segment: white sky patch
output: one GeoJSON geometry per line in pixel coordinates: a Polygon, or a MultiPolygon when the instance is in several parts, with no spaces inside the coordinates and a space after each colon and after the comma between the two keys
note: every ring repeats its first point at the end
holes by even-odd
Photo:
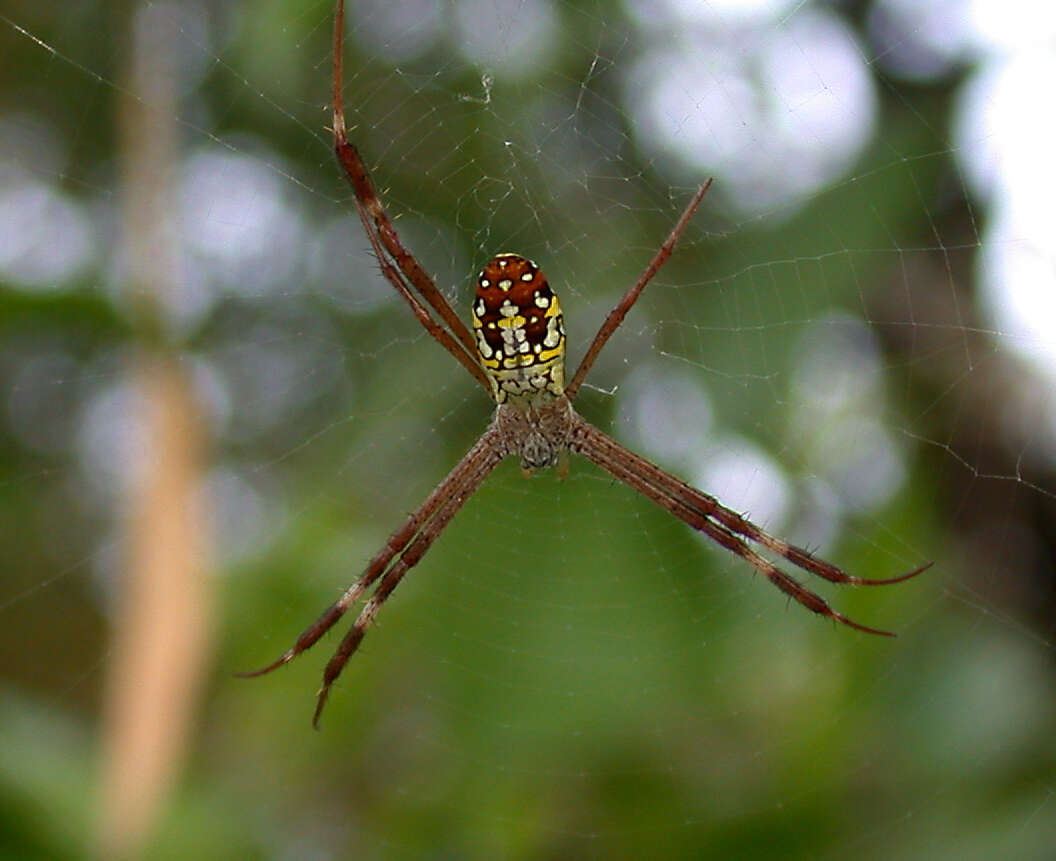
{"type": "Polygon", "coordinates": [[[206,477],[202,490],[209,510],[213,516],[215,533],[224,537],[215,548],[222,562],[216,567],[221,571],[228,571],[233,566],[265,555],[279,539],[287,525],[287,517],[281,492],[265,470],[244,471],[230,466],[221,466],[212,470],[206,477]]]}
{"type": "Polygon", "coordinates": [[[625,80],[625,100],[639,130],[641,146],[667,164],[697,176],[716,174],[726,199],[745,215],[798,204],[851,168],[874,129],[876,102],[873,81],[855,37],[837,17],[821,10],[805,10],[777,28],[745,28],[737,40],[706,27],[686,27],[659,36],[632,67],[625,80]]]}
{"type": "Polygon", "coordinates": [[[0,189],[0,277],[31,290],[48,291],[64,289],[96,259],[93,250],[95,236],[81,205],[58,190],[29,177],[25,177],[6,188],[0,189]]]}
{"type": "Polygon", "coordinates": [[[694,455],[708,444],[713,424],[711,403],[702,386],[691,374],[671,370],[662,365],[647,363],[635,369],[620,387],[620,417],[621,431],[633,447],[670,469],[692,463],[694,455]]]}
{"type": "Polygon", "coordinates": [[[833,546],[841,534],[844,518],[844,506],[833,488],[825,481],[816,477],[805,477],[796,482],[792,521],[782,537],[804,548],[824,552],[833,546]]]}
{"type": "MultiPolygon", "coordinates": [[[[620,387],[620,436],[632,448],[686,479],[695,486],[719,498],[722,503],[736,511],[748,513],[754,521],[769,530],[778,528],[787,518],[790,496],[789,483],[780,465],[760,447],[742,437],[728,433],[715,439],[713,410],[706,392],[691,374],[673,371],[661,364],[646,364],[636,369],[620,387]]],[[[700,534],[701,540],[713,547],[710,539],[700,534]]]]}
{"type": "Polygon", "coordinates": [[[877,60],[884,69],[904,79],[926,81],[948,74],[957,64],[969,58],[973,33],[967,12],[972,0],[878,0],[869,8],[868,29],[878,53],[877,60]]]}
{"type": "Polygon", "coordinates": [[[289,199],[290,184],[278,170],[268,169],[269,158],[236,153],[221,153],[205,150],[192,155],[185,168],[181,190],[181,229],[189,255],[201,268],[201,274],[207,281],[248,296],[298,288],[291,275],[305,245],[303,218],[289,199]]]}
{"type": "Polygon", "coordinates": [[[441,4],[435,0],[402,0],[395,2],[388,0],[357,0],[349,4],[348,21],[355,21],[352,34],[364,52],[378,54],[393,64],[412,60],[434,47],[440,34],[443,20],[441,4]]]}
{"type": "Polygon", "coordinates": [[[1048,375],[1056,375],[1056,234],[1051,227],[1053,201],[1056,197],[1056,175],[1052,168],[1052,120],[1043,106],[1050,82],[1056,79],[1056,9],[1048,4],[975,0],[970,7],[976,40],[983,57],[979,69],[964,88],[959,105],[954,148],[972,188],[990,203],[990,213],[981,241],[977,272],[982,310],[1002,338],[1008,338],[1011,347],[1048,375]]]}
{"type": "Polygon", "coordinates": [[[1053,51],[1053,40],[1056,36],[1056,6],[1050,3],[1033,0],[968,0],[968,20],[974,35],[974,41],[982,52],[1008,53],[1037,50],[1053,51]]]}
{"type": "MultiPolygon", "coordinates": [[[[378,263],[362,235],[362,227],[357,216],[350,213],[337,216],[313,231],[308,267],[310,280],[314,287],[338,307],[349,313],[367,313],[385,305],[398,304],[399,297],[381,273],[378,263]]],[[[401,222],[401,233],[406,222],[401,222]]]]}
{"type": "Polygon", "coordinates": [[[739,24],[762,24],[771,25],[785,13],[801,4],[802,0],[628,0],[627,8],[643,26],[678,24],[703,24],[726,27],[739,24]]]}
{"type": "Polygon", "coordinates": [[[812,458],[813,468],[835,489],[840,500],[853,512],[858,514],[871,513],[887,504],[905,481],[905,470],[900,452],[886,427],[880,420],[867,416],[850,416],[828,425],[817,439],[812,458]]]}
{"type": "Polygon", "coordinates": [[[999,337],[1009,340],[1015,350],[1048,375],[1056,374],[1056,259],[1052,242],[1051,226],[1046,236],[1045,222],[1038,223],[1027,214],[1006,211],[997,214],[988,226],[977,264],[983,310],[991,319],[999,337]]]}
{"type": "MultiPolygon", "coordinates": [[[[710,447],[707,454],[701,457],[689,480],[691,484],[716,497],[726,506],[749,517],[755,523],[769,532],[778,532],[787,515],[790,492],[788,481],[780,466],[761,448],[740,437],[728,436],[710,447]]],[[[710,543],[710,539],[702,535],[701,539],[710,543]]]]}
{"type": "Polygon", "coordinates": [[[861,319],[841,311],[833,311],[810,323],[799,340],[792,380],[794,395],[790,400],[790,418],[794,441],[813,474],[818,475],[843,506],[856,514],[871,513],[885,505],[903,484],[906,474],[902,453],[887,430],[884,413],[887,403],[881,350],[874,333],[861,319]]]}
{"type": "Polygon", "coordinates": [[[885,376],[881,366],[882,354],[873,332],[861,319],[844,312],[835,310],[811,322],[798,341],[792,379],[793,390],[791,423],[797,430],[797,437],[808,438],[815,428],[849,414],[871,413],[882,409],[885,402],[883,387],[885,376]]]}
{"type": "Polygon", "coordinates": [[[84,406],[77,422],[77,444],[85,484],[99,500],[112,503],[142,476],[151,454],[146,436],[145,411],[146,405],[135,386],[126,382],[118,382],[100,388],[84,406]]]}
{"type": "Polygon", "coordinates": [[[558,37],[556,13],[548,0],[457,0],[454,11],[456,48],[469,61],[481,67],[510,75],[532,71],[540,64],[544,64],[558,37]]]}

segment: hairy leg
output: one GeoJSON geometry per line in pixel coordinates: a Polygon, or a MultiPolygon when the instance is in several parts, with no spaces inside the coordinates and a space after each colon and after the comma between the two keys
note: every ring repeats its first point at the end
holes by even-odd
{"type": "Polygon", "coordinates": [[[400,553],[409,552],[408,545],[435,518],[443,505],[450,500],[458,500],[458,508],[478,486],[502,456],[496,444],[497,436],[490,428],[401,526],[391,534],[385,545],[370,561],[361,576],[297,638],[296,642],[275,661],[257,670],[236,674],[242,677],[257,677],[277,669],[311,647],[342,618],[349,608],[355,605],[362,596],[400,553]]]}

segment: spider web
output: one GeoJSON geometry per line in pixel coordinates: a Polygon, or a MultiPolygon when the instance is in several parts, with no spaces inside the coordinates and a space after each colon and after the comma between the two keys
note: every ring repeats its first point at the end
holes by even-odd
{"type": "MultiPolygon", "coordinates": [[[[158,28],[174,54],[179,153],[170,205],[180,250],[178,290],[164,298],[164,323],[199,400],[211,450],[199,491],[209,503],[214,627],[210,674],[183,775],[162,827],[165,845],[304,857],[526,856],[1043,857],[1054,839],[1053,610],[1054,400],[1053,251],[1044,208],[1054,192],[1028,94],[1052,76],[1051,23],[1015,3],[754,4],[493,2],[350,3],[345,90],[348,122],[403,238],[464,316],[471,275],[496,251],[516,251],[537,260],[563,301],[572,365],[707,175],[717,182],[677,249],[603,353],[576,405],[590,422],[759,523],[862,577],[887,577],[935,560],[923,578],[884,590],[812,587],[855,620],[899,632],[896,641],[869,637],[822,622],[690,529],[579,459],[565,481],[502,464],[400,587],[335,688],[320,736],[308,731],[313,695],[334,636],[277,674],[252,683],[229,676],[274,658],[345,586],[487,425],[490,406],[471,379],[426,336],[378,273],[329,149],[329,2],[273,4],[144,4],[139,25],[158,28]]],[[[126,49],[86,7],[61,16],[23,7],[0,16],[5,97],[0,104],[0,270],[4,533],[8,575],[1,594],[6,804],[49,811],[12,842],[26,858],[77,850],[92,813],[97,724],[126,549],[128,476],[150,461],[127,368],[135,342],[120,246],[121,188],[112,117],[119,97],[143,98],[120,75],[126,49]]]]}

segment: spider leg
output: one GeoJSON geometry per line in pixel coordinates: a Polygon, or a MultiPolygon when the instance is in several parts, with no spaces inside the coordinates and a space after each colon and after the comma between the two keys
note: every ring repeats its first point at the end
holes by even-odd
{"type": "Polygon", "coordinates": [[[400,557],[385,574],[324,669],[323,682],[317,694],[317,703],[313,718],[313,726],[317,728],[332,685],[358,647],[381,607],[411,568],[418,564],[427,551],[468,499],[472,496],[503,455],[501,448],[491,445],[484,453],[484,457],[474,464],[475,468],[466,474],[461,485],[452,488],[445,496],[433,517],[427,521],[400,557]]]}
{"type": "MultiPolygon", "coordinates": [[[[333,39],[333,128],[335,154],[354,191],[360,216],[375,248],[383,247],[399,270],[440,317],[460,344],[458,352],[445,341],[441,343],[490,391],[490,386],[476,362],[476,344],[467,326],[458,316],[426,271],[403,245],[380,199],[365,163],[357,148],[348,140],[343,108],[343,62],[344,0],[336,0],[333,39]]],[[[406,286],[396,281],[383,265],[383,272],[400,294],[409,301],[406,286]]],[[[435,329],[427,324],[428,331],[436,337],[435,329]]],[[[417,307],[412,303],[412,307],[421,322],[417,307]]]]}
{"type": "MultiPolygon", "coordinates": [[[[716,518],[713,512],[704,512],[683,500],[678,480],[621,446],[599,430],[580,420],[573,435],[573,449],[719,544],[744,559],[786,594],[811,611],[863,632],[884,636],[896,636],[891,632],[865,626],[836,611],[821,597],[791,577],[754,551],[745,540],[716,518]],[[644,473],[639,469],[644,462],[664,479],[658,481],[655,474],[644,473]]],[[[849,578],[835,582],[857,583],[859,578],[849,578]]]]}
{"type": "Polygon", "coordinates": [[[835,583],[870,586],[887,585],[911,579],[931,567],[933,563],[929,562],[907,573],[893,577],[876,579],[858,577],[846,573],[841,568],[815,556],[805,549],[774,537],[746,518],[723,505],[714,497],[691,486],[626,448],[598,429],[591,427],[590,436],[591,445],[624,462],[653,486],[660,487],[676,498],[690,510],[719,522],[730,531],[762,546],[808,572],[835,583]]]}
{"type": "Polygon", "coordinates": [[[266,674],[280,667],[311,647],[342,618],[349,608],[355,605],[365,592],[389,566],[395,557],[406,550],[416,535],[422,532],[444,503],[450,499],[460,500],[459,505],[476,489],[501,456],[495,442],[495,433],[489,429],[430,494],[419,508],[390,536],[385,545],[370,561],[361,576],[300,635],[292,646],[273,662],[257,670],[237,673],[237,677],[252,678],[266,674]]]}
{"type": "Polygon", "coordinates": [[[574,399],[580,386],[606,342],[620,325],[644,288],[671,255],[677,242],[713,182],[710,177],[697,191],[676,223],[671,232],[654,256],[635,284],[626,292],[617,305],[609,314],[598,331],[571,380],[565,387],[565,393],[570,401],[574,399]]]}
{"type": "Polygon", "coordinates": [[[401,274],[393,265],[382,249],[379,238],[362,205],[357,200],[356,207],[367,236],[383,274],[411,308],[421,325],[455,357],[485,389],[491,395],[491,386],[479,362],[464,350],[446,329],[441,326],[408,288],[401,274]]]}
{"type": "Polygon", "coordinates": [[[807,609],[857,630],[876,635],[894,637],[896,633],[863,625],[834,610],[824,599],[759,555],[745,542],[731,531],[699,514],[672,497],[674,504],[669,510],[685,522],[707,535],[722,546],[738,555],[767,577],[776,586],[807,609]]]}

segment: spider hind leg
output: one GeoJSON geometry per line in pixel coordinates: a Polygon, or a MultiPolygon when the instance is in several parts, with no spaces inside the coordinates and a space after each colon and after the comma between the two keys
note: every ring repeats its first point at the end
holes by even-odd
{"type": "Polygon", "coordinates": [[[720,545],[743,559],[787,595],[809,610],[860,631],[879,636],[896,636],[892,632],[863,625],[836,611],[824,599],[755,551],[747,542],[753,541],[780,555],[807,571],[834,582],[855,585],[881,585],[907,579],[930,567],[930,563],[902,576],[885,580],[868,580],[848,575],[831,563],[816,559],[805,551],[774,538],[744,518],[721,505],[715,499],[692,488],[619,444],[598,429],[580,420],[573,431],[573,449],[720,545]]]}

